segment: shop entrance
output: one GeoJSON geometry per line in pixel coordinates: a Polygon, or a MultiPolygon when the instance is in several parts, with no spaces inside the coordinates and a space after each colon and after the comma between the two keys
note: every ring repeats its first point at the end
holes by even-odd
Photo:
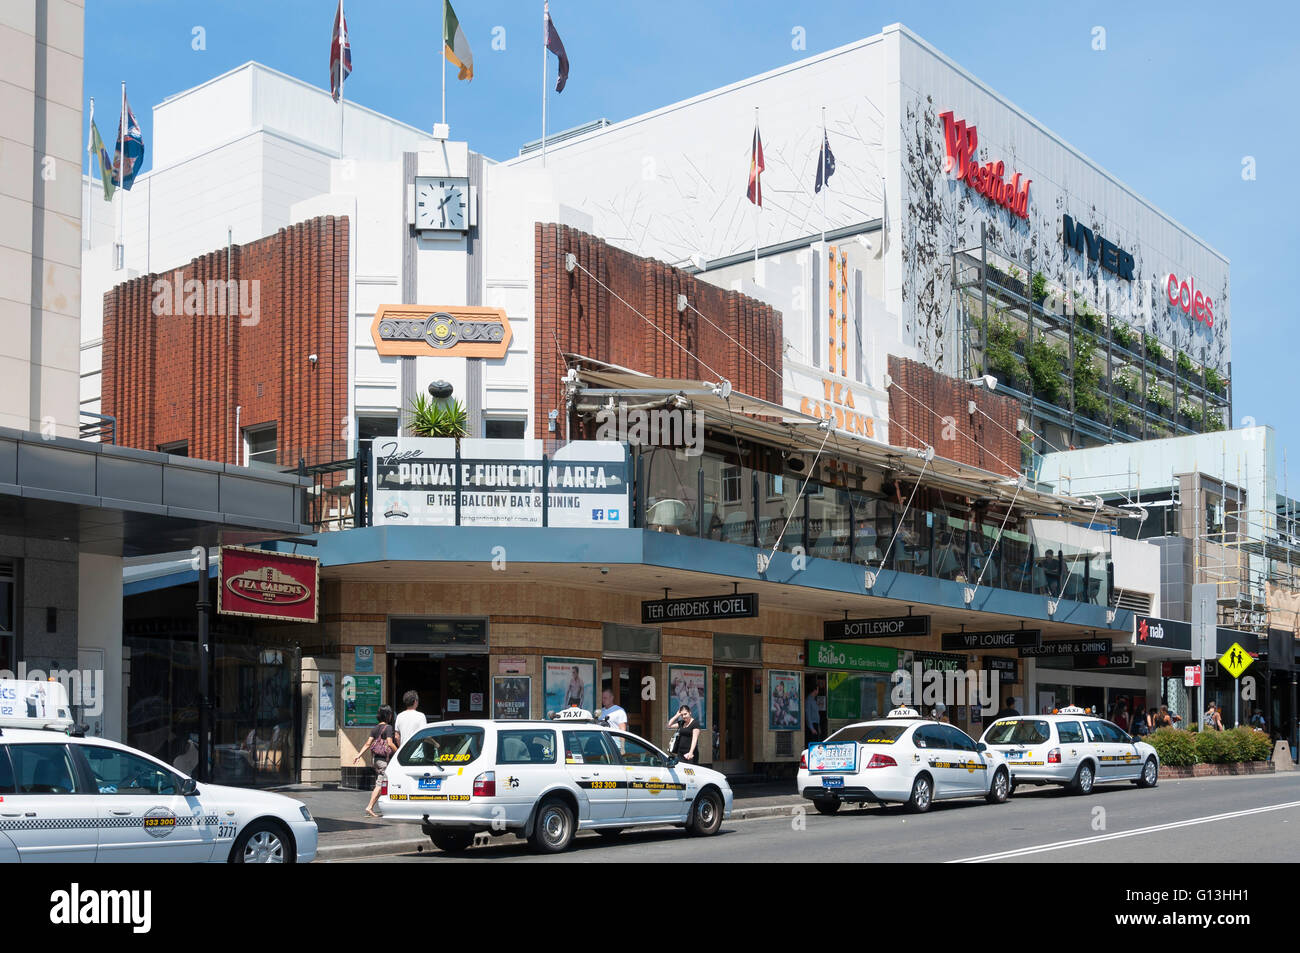
{"type": "Polygon", "coordinates": [[[713,671],[713,706],[712,719],[713,745],[713,768],[728,774],[745,773],[752,767],[751,743],[752,701],[753,672],[749,669],[715,667],[713,671]]]}
{"type": "Polygon", "coordinates": [[[488,657],[484,655],[454,655],[440,656],[410,653],[389,653],[389,677],[393,690],[389,702],[397,714],[402,710],[402,696],[409,690],[415,690],[420,698],[418,707],[430,722],[458,718],[490,718],[488,710],[488,657]]]}
{"type": "MultiPolygon", "coordinates": [[[[649,673],[648,663],[606,659],[602,666],[601,691],[610,690],[615,704],[620,706],[626,711],[628,718],[627,731],[649,741],[653,728],[650,721],[650,702],[642,697],[642,681],[649,673]]],[[[597,706],[603,706],[602,698],[597,698],[597,706]]]]}

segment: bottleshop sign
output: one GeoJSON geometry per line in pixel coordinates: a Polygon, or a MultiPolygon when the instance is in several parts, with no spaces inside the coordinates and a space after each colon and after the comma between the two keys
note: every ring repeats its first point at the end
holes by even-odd
{"type": "Polygon", "coordinates": [[[642,601],[642,624],[652,624],[679,621],[710,620],[757,617],[758,613],[758,595],[754,593],[737,593],[728,595],[642,601]]]}
{"type": "Polygon", "coordinates": [[[943,633],[942,638],[942,648],[961,650],[990,649],[1003,649],[1039,646],[1041,637],[1041,630],[1003,630],[997,631],[962,633],[943,633]]]}
{"type": "Polygon", "coordinates": [[[455,440],[444,438],[380,438],[371,445],[375,486],[373,525],[455,525],[458,498],[461,525],[542,526],[544,494],[549,527],[625,528],[629,527],[629,469],[624,445],[606,441],[575,441],[561,448],[554,457],[544,460],[539,440],[463,439],[458,454],[455,440]]]}
{"type": "Polygon", "coordinates": [[[946,167],[954,177],[996,204],[1004,206],[1013,214],[1027,220],[1030,179],[1022,179],[1021,173],[1016,172],[1010,181],[1005,179],[1006,167],[1003,161],[991,161],[981,165],[978,160],[978,135],[974,125],[955,118],[952,110],[939,114],[943,124],[947,163],[946,167]]]}
{"type": "Polygon", "coordinates": [[[808,640],[806,657],[808,667],[854,671],[892,673],[898,668],[898,651],[893,648],[814,640],[808,640]]]}
{"type": "Polygon", "coordinates": [[[1109,654],[1112,650],[1112,641],[1108,637],[1099,639],[1078,639],[1043,642],[1038,646],[1029,646],[1019,647],[1018,653],[1021,658],[1030,657],[1058,657],[1109,654]]]}
{"type": "Polygon", "coordinates": [[[911,616],[869,619],[847,619],[824,622],[824,636],[825,640],[848,639],[860,639],[928,636],[931,631],[931,616],[911,616]]]}
{"type": "Polygon", "coordinates": [[[318,622],[319,562],[316,558],[225,545],[221,550],[218,605],[218,612],[222,614],[267,619],[307,622],[318,622]]]}

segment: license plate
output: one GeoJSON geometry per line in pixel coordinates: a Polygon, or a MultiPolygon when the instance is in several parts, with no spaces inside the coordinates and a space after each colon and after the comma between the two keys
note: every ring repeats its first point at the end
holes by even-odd
{"type": "Polygon", "coordinates": [[[420,790],[440,790],[442,778],[420,778],[418,781],[418,786],[420,790]]]}
{"type": "Polygon", "coordinates": [[[1025,752],[1021,751],[1010,751],[1005,754],[1010,759],[1023,759],[1025,756],[1025,752]]]}
{"type": "Polygon", "coordinates": [[[844,778],[841,776],[828,776],[822,778],[823,786],[825,788],[842,788],[844,785],[844,778]]]}

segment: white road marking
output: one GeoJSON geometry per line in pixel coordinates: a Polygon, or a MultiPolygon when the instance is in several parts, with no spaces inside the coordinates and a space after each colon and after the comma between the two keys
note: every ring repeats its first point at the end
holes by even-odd
{"type": "Polygon", "coordinates": [[[1190,819],[1126,831],[1094,836],[948,861],[947,863],[981,863],[1086,845],[1214,822],[1274,811],[1300,807],[1300,800],[1280,804],[1190,819]]]}

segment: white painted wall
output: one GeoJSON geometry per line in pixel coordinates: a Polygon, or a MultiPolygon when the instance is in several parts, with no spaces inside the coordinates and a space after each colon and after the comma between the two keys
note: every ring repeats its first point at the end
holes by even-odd
{"type": "Polygon", "coordinates": [[[104,666],[103,683],[105,694],[102,718],[103,736],[113,740],[125,741],[123,718],[126,690],[123,680],[122,650],[123,590],[122,580],[123,562],[122,557],[82,553],[79,557],[77,623],[79,649],[101,650],[104,666]]]}

